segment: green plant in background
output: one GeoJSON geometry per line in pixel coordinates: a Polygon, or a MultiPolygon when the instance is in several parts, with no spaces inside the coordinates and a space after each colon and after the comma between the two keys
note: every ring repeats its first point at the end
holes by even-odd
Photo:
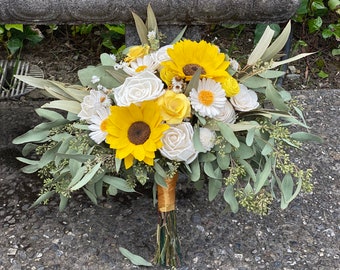
{"type": "Polygon", "coordinates": [[[102,39],[102,45],[110,50],[112,54],[118,55],[122,54],[123,50],[126,48],[125,44],[124,44],[118,48],[114,45],[113,41],[116,41],[122,39],[125,35],[125,25],[123,24],[115,25],[105,24],[104,27],[109,31],[103,31],[101,35],[102,39]]]}
{"type": "Polygon", "coordinates": [[[43,35],[41,34],[40,30],[32,26],[20,24],[6,24],[4,25],[0,25],[0,41],[4,46],[8,53],[8,57],[9,59],[13,58],[17,53],[19,56],[21,51],[24,46],[25,42],[32,44],[37,44],[43,39],[43,35]]]}
{"type": "MultiPolygon", "coordinates": [[[[340,20],[338,16],[340,13],[340,0],[331,0],[327,1],[319,0],[302,0],[300,6],[295,15],[293,19],[297,22],[301,23],[306,24],[308,28],[308,32],[311,34],[318,34],[320,33],[323,38],[326,39],[333,37],[340,42],[340,20]],[[334,21],[331,23],[326,22],[325,19],[330,19],[330,13],[334,13],[335,17],[334,21]]],[[[340,47],[332,50],[332,55],[340,55],[340,47]]]]}

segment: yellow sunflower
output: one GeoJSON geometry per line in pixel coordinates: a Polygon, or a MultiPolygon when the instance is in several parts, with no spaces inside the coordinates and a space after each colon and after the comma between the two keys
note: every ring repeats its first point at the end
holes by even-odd
{"type": "Polygon", "coordinates": [[[154,163],[155,151],[163,146],[161,140],[164,131],[168,129],[168,125],[162,123],[162,119],[160,113],[160,109],[155,101],[145,101],[139,106],[132,104],[127,107],[111,106],[111,112],[109,116],[105,121],[102,126],[108,134],[106,138],[106,141],[112,149],[116,149],[116,157],[120,159],[124,159],[125,169],[130,168],[133,164],[134,159],[145,162],[147,164],[152,166],[154,163]]]}
{"type": "Polygon", "coordinates": [[[170,85],[172,78],[177,77],[190,81],[192,77],[199,67],[202,70],[200,78],[211,78],[218,82],[224,82],[228,75],[227,69],[230,62],[225,60],[225,54],[219,52],[218,47],[203,40],[199,42],[188,40],[180,41],[174,44],[173,48],[169,48],[167,52],[171,60],[162,62],[162,67],[160,75],[162,80],[168,85],[170,85]]]}

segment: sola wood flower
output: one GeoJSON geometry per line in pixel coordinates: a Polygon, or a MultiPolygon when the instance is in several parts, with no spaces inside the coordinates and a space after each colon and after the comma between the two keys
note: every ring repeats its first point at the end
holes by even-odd
{"type": "Polygon", "coordinates": [[[102,125],[104,130],[108,133],[106,140],[106,142],[111,146],[109,147],[116,150],[116,157],[120,159],[124,159],[125,168],[130,168],[133,164],[134,159],[142,161],[151,166],[154,165],[155,151],[163,146],[161,139],[164,131],[168,129],[168,125],[162,123],[158,105],[153,101],[144,101],[140,107],[134,104],[127,107],[113,106],[111,108],[111,113],[102,125]]]}

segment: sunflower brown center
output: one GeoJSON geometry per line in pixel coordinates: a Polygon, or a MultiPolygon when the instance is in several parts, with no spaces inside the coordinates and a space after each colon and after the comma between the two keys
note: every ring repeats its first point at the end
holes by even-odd
{"type": "Polygon", "coordinates": [[[128,132],[128,138],[130,142],[136,145],[139,145],[144,143],[148,140],[151,133],[150,127],[146,123],[141,121],[136,121],[138,122],[135,122],[129,127],[128,132]]]}
{"type": "Polygon", "coordinates": [[[201,68],[201,74],[206,74],[206,73],[203,67],[197,64],[188,64],[184,66],[182,70],[183,70],[184,74],[187,76],[193,76],[198,69],[201,68]]]}

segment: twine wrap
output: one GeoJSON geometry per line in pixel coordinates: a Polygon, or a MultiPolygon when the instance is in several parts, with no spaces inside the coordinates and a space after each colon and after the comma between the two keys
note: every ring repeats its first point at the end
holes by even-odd
{"type": "Polygon", "coordinates": [[[167,188],[164,187],[159,185],[157,186],[158,200],[158,210],[163,213],[173,211],[175,210],[175,193],[176,185],[178,178],[178,173],[176,173],[173,177],[165,179],[166,185],[167,183],[167,188]]]}

